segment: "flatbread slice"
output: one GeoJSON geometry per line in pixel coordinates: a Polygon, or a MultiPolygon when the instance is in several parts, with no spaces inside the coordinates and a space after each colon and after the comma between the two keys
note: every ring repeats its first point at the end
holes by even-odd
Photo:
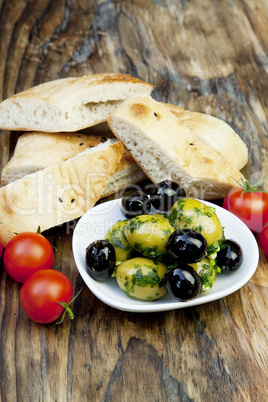
{"type": "MultiPolygon", "coordinates": [[[[6,185],[27,175],[46,168],[51,165],[61,163],[73,157],[89,148],[95,147],[101,143],[105,143],[109,138],[104,136],[86,135],[82,133],[56,133],[33,132],[22,134],[18,139],[13,156],[2,171],[2,185],[6,185]]],[[[103,192],[102,197],[106,197],[126,187],[126,186],[135,184],[146,179],[146,176],[128,152],[124,149],[124,153],[115,173],[112,176],[103,192]]]]}
{"type": "Polygon", "coordinates": [[[130,98],[122,103],[111,115],[108,119],[108,123],[115,136],[123,142],[125,146],[150,179],[155,183],[168,178],[179,181],[184,188],[187,195],[203,199],[210,199],[223,198],[227,192],[244,176],[236,169],[216,150],[200,137],[196,135],[175,117],[166,106],[154,100],[149,96],[130,98]]]}
{"type": "Polygon", "coordinates": [[[23,133],[18,139],[13,156],[2,171],[2,185],[5,185],[13,181],[21,178],[28,174],[30,174],[54,164],[58,164],[63,162],[90,148],[107,141],[107,137],[102,137],[91,135],[86,135],[78,133],[57,133],[35,132],[23,133]]]}
{"type": "Polygon", "coordinates": [[[171,104],[165,104],[174,115],[179,118],[184,125],[195,134],[199,136],[211,146],[222,154],[229,163],[239,170],[240,170],[248,163],[248,150],[246,145],[236,132],[224,121],[215,117],[201,113],[192,112],[171,104]]]}
{"type": "Polygon", "coordinates": [[[0,189],[0,229],[0,236],[4,246],[17,233],[25,231],[36,231],[39,225],[42,231],[80,217],[96,203],[102,195],[104,189],[115,172],[124,152],[123,144],[119,141],[111,139],[79,154],[75,157],[56,165],[52,165],[42,170],[15,181],[0,189]]]}
{"type": "Polygon", "coordinates": [[[134,95],[144,94],[149,95],[153,89],[153,85],[142,81],[129,75],[119,74],[97,74],[93,75],[87,75],[80,77],[70,77],[48,82],[31,88],[15,95],[3,101],[0,105],[0,129],[16,130],[23,131],[70,132],[76,131],[99,123],[105,121],[111,112],[125,99],[134,95]]]}

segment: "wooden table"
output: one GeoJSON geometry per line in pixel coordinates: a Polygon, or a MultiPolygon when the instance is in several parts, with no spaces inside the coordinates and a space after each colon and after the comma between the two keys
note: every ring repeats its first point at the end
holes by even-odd
{"type": "MultiPolygon", "coordinates": [[[[0,0],[0,100],[34,85],[57,78],[101,72],[129,73],[157,86],[154,97],[158,100],[176,104],[185,108],[217,116],[230,124],[248,145],[250,159],[243,173],[252,182],[268,175],[267,111],[268,107],[268,4],[266,0],[201,0],[115,0],[67,0],[0,0]]],[[[1,322],[0,367],[1,401],[263,401],[268,400],[267,365],[267,259],[260,249],[260,260],[256,273],[245,286],[228,297],[200,306],[161,313],[139,314],[118,311],[102,303],[84,286],[81,294],[74,304],[75,319],[53,328],[31,322],[21,309],[19,302],[20,284],[16,283],[1,268],[0,317],[1,322]]],[[[55,247],[55,266],[69,277],[76,292],[84,285],[77,271],[72,254],[72,225],[48,231],[50,241],[55,247]]],[[[1,145],[1,168],[5,165],[11,156],[19,133],[2,132],[0,137],[1,145]]],[[[263,185],[268,190],[267,179],[263,185]]]]}

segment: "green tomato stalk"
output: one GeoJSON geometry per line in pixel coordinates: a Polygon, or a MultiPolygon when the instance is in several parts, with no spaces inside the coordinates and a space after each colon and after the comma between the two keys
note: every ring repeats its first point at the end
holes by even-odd
{"type": "Polygon", "coordinates": [[[81,292],[83,288],[81,288],[79,292],[73,298],[72,300],[67,303],[65,302],[57,302],[65,309],[64,311],[57,321],[56,321],[54,325],[58,325],[62,323],[64,320],[67,312],[71,320],[73,320],[75,316],[74,315],[70,307],[71,303],[75,302],[74,301],[78,296],[81,292]]]}

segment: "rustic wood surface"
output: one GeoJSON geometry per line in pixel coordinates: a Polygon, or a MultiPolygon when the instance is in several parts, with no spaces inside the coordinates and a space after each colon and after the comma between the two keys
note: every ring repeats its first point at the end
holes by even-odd
{"type": "MultiPolygon", "coordinates": [[[[34,85],[58,78],[100,72],[128,73],[150,82],[156,86],[155,98],[195,111],[204,112],[221,118],[231,125],[248,145],[250,158],[244,173],[251,182],[268,175],[268,5],[267,0],[113,0],[0,0],[0,100],[34,85]]],[[[20,284],[14,282],[1,266],[0,317],[0,367],[1,401],[259,401],[268,401],[267,364],[267,260],[261,249],[259,265],[253,277],[242,289],[223,299],[196,307],[161,313],[137,314],[118,311],[103,304],[84,286],[81,294],[74,304],[75,319],[53,328],[31,322],[21,309],[19,302],[20,284]]],[[[49,239],[55,247],[55,267],[68,275],[76,292],[84,285],[73,260],[71,241],[74,224],[48,231],[49,239]]],[[[2,168],[11,157],[19,133],[4,132],[0,134],[2,168]]],[[[263,186],[268,190],[267,179],[263,186]]]]}

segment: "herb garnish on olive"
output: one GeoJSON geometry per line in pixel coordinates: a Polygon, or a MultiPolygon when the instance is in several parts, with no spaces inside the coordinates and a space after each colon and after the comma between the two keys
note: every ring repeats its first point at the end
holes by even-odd
{"type": "Polygon", "coordinates": [[[214,208],[192,197],[186,197],[183,189],[176,183],[166,179],[154,186],[149,196],[141,191],[132,191],[125,194],[121,201],[121,209],[128,220],[116,221],[106,232],[105,239],[96,241],[89,245],[86,250],[86,267],[90,276],[97,280],[103,281],[114,275],[119,286],[127,296],[141,300],[156,300],[168,293],[179,301],[185,301],[195,298],[202,292],[206,292],[212,288],[217,275],[221,270],[230,271],[235,271],[241,266],[243,257],[241,248],[237,243],[231,240],[225,240],[224,230],[214,208]],[[155,209],[160,212],[155,213],[155,209]]]}

